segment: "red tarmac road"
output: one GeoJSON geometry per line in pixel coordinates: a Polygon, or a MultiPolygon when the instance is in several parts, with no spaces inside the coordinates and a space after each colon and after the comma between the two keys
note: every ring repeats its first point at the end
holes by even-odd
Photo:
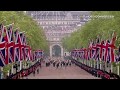
{"type": "Polygon", "coordinates": [[[82,69],[77,66],[74,65],[66,67],[67,68],[63,67],[60,67],[57,69],[51,65],[52,66],[47,67],[46,68],[44,64],[42,64],[42,68],[39,70],[39,74],[37,74],[37,71],[34,77],[33,74],[33,73],[28,76],[27,78],[30,79],[98,79],[98,78],[93,76],[82,69]]]}

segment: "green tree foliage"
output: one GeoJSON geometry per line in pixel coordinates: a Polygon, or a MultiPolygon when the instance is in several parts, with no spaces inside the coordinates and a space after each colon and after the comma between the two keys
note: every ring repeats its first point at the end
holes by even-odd
{"type": "Polygon", "coordinates": [[[30,17],[26,15],[21,11],[0,11],[0,22],[4,24],[4,25],[8,25],[9,24],[14,23],[14,32],[15,30],[15,29],[19,27],[20,29],[18,30],[23,31],[24,31],[26,36],[28,45],[29,45],[31,46],[33,50],[41,49],[48,52],[48,43],[47,43],[45,35],[42,29],[42,28],[37,25],[37,22],[36,22],[30,17]]]}
{"type": "MultiPolygon", "coordinates": [[[[48,43],[47,43],[45,35],[42,28],[37,25],[37,22],[36,22],[30,17],[24,14],[23,11],[0,11],[0,23],[3,23],[5,26],[9,24],[14,23],[13,30],[14,31],[17,29],[15,28],[19,28],[19,31],[22,32],[24,31],[25,33],[28,45],[30,45],[33,51],[34,50],[41,49],[45,51],[45,53],[48,53],[49,48],[48,47],[48,43]]],[[[4,73],[6,74],[9,69],[10,69],[12,64],[9,64],[4,67],[3,68],[4,73]]]]}
{"type": "Polygon", "coordinates": [[[112,33],[115,31],[117,34],[117,40],[115,44],[117,45],[115,46],[119,46],[120,40],[120,23],[119,25],[120,21],[120,12],[118,11],[93,11],[91,14],[92,17],[90,21],[89,21],[77,31],[71,34],[71,36],[69,38],[67,37],[63,39],[63,44],[64,48],[65,48],[69,51],[76,48],[87,47],[88,47],[88,45],[91,39],[92,40],[96,40],[98,34],[100,36],[101,40],[105,40],[107,39],[111,40],[112,36],[112,33]],[[110,17],[110,16],[114,16],[115,17],[110,17]],[[100,16],[104,16],[104,17],[100,17],[100,16]],[[105,17],[106,15],[108,17],[105,17]]]}

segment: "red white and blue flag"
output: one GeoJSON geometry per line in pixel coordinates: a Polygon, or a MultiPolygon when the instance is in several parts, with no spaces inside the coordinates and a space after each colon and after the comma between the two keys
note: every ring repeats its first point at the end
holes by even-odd
{"type": "MultiPolygon", "coordinates": [[[[19,40],[20,48],[20,60],[25,60],[26,59],[25,56],[25,50],[26,50],[25,47],[24,37],[25,37],[23,32],[21,32],[19,33],[20,37],[20,42],[19,40]]],[[[27,52],[28,51],[26,51],[26,52],[27,52]]]]}
{"type": "Polygon", "coordinates": [[[20,39],[19,32],[17,29],[14,33],[14,43],[15,41],[14,50],[14,60],[16,61],[20,61],[20,47],[19,49],[20,45],[19,43],[20,39]]]}
{"type": "Polygon", "coordinates": [[[93,40],[92,45],[92,52],[91,59],[95,59],[96,53],[96,47],[97,49],[95,42],[93,40]]]}
{"type": "Polygon", "coordinates": [[[4,33],[4,25],[2,24],[0,24],[0,66],[2,66],[2,67],[6,65],[6,59],[5,61],[6,51],[5,46],[4,33]]]}
{"type": "Polygon", "coordinates": [[[115,42],[117,38],[116,33],[115,31],[112,36],[112,38],[109,44],[110,51],[111,61],[109,62],[115,62],[116,61],[115,58],[115,49],[117,49],[115,46],[115,42]]]}
{"type": "Polygon", "coordinates": [[[5,28],[6,37],[5,35],[6,41],[6,53],[7,51],[6,55],[7,53],[6,57],[6,61],[9,63],[15,62],[14,61],[14,43],[13,38],[14,40],[13,33],[13,25],[9,25],[7,29],[7,31],[5,28]]]}

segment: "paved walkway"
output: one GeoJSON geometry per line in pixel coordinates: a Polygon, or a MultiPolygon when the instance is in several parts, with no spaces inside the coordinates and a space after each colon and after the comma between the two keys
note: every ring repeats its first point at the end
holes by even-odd
{"type": "Polygon", "coordinates": [[[98,78],[93,76],[82,69],[77,66],[73,65],[72,66],[68,66],[67,68],[64,67],[56,69],[56,68],[51,65],[52,66],[47,67],[46,68],[44,64],[42,64],[42,68],[39,70],[39,74],[36,73],[36,75],[34,77],[33,74],[30,75],[26,78],[31,79],[98,79],[98,78]]]}

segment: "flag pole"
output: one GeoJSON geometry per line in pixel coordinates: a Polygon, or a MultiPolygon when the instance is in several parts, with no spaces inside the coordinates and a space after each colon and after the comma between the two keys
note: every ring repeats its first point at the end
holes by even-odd
{"type": "Polygon", "coordinates": [[[92,59],[91,57],[90,60],[89,65],[91,68],[92,59]]]}
{"type": "Polygon", "coordinates": [[[102,67],[101,62],[101,57],[99,62],[100,66],[100,71],[101,69],[101,65],[102,67]]]}
{"type": "Polygon", "coordinates": [[[99,60],[97,60],[97,69],[99,69],[99,60]]]}
{"type": "Polygon", "coordinates": [[[93,67],[92,64],[94,60],[92,58],[91,62],[90,66],[91,64],[91,67],[93,67]]]}
{"type": "MultiPolygon", "coordinates": [[[[113,29],[112,39],[114,39],[115,38],[116,40],[116,34],[114,30],[113,29]]],[[[111,72],[113,72],[113,66],[111,61],[111,72]]]]}
{"type": "Polygon", "coordinates": [[[88,62],[88,66],[90,66],[90,63],[89,65],[90,61],[89,59],[88,62]]]}
{"type": "Polygon", "coordinates": [[[88,67],[88,62],[86,58],[86,64],[88,67]]]}
{"type": "MultiPolygon", "coordinates": [[[[22,64],[21,66],[22,63],[19,56],[19,59],[20,67],[20,71],[22,68],[22,64]]],[[[20,54],[18,55],[20,56],[20,54]]]]}
{"type": "Polygon", "coordinates": [[[96,62],[97,62],[94,58],[94,69],[96,66],[96,62]]]}
{"type": "Polygon", "coordinates": [[[92,68],[93,66],[93,59],[91,59],[91,63],[90,64],[92,68]]]}
{"type": "Polygon", "coordinates": [[[119,62],[118,60],[117,70],[117,74],[120,75],[119,66],[119,62]]]}
{"type": "Polygon", "coordinates": [[[89,67],[89,60],[87,60],[87,64],[89,67]]]}
{"type": "Polygon", "coordinates": [[[20,61],[20,71],[22,68],[22,61],[20,61]]]}
{"type": "Polygon", "coordinates": [[[1,72],[1,76],[0,79],[3,79],[4,76],[3,71],[3,67],[0,67],[1,72]]]}
{"type": "Polygon", "coordinates": [[[87,65],[89,66],[89,58],[87,61],[87,65]]]}
{"type": "Polygon", "coordinates": [[[107,71],[107,62],[105,62],[105,71],[107,71]]]}
{"type": "Polygon", "coordinates": [[[13,62],[12,64],[11,71],[12,75],[14,73],[13,68],[13,62]]]}
{"type": "Polygon", "coordinates": [[[113,72],[113,66],[111,62],[111,72],[113,72]]]}

